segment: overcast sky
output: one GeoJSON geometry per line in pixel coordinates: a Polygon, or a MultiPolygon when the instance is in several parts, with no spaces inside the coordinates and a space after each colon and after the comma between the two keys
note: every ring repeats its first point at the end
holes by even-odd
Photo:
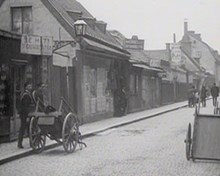
{"type": "Polygon", "coordinates": [[[107,29],[115,29],[121,32],[125,37],[129,38],[133,35],[138,35],[139,38],[145,40],[145,49],[165,49],[165,43],[173,42],[173,33],[176,33],[176,40],[179,41],[183,35],[183,23],[186,18],[188,22],[188,29],[193,30],[197,33],[201,33],[202,40],[208,44],[214,49],[218,50],[220,54],[220,0],[77,0],[98,20],[104,20],[107,24],[107,29]]]}

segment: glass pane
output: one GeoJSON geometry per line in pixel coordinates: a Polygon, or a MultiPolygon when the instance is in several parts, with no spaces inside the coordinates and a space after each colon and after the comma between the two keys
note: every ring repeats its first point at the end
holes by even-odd
{"type": "Polygon", "coordinates": [[[20,21],[20,23],[22,19],[21,14],[21,9],[19,8],[12,8],[12,15],[13,21],[20,21]]]}
{"type": "Polygon", "coordinates": [[[12,31],[13,31],[17,33],[22,33],[22,25],[19,21],[19,23],[13,23],[13,27],[12,31]]]}
{"type": "Polygon", "coordinates": [[[21,9],[17,8],[12,8],[12,31],[20,33],[22,32],[22,20],[21,13],[21,9]]]}
{"type": "Polygon", "coordinates": [[[32,22],[23,22],[23,33],[26,34],[32,34],[33,31],[32,26],[32,22]]]}
{"type": "Polygon", "coordinates": [[[22,17],[23,15],[23,21],[26,22],[31,22],[32,20],[32,8],[30,7],[25,7],[27,8],[23,8],[23,12],[22,17]]]}

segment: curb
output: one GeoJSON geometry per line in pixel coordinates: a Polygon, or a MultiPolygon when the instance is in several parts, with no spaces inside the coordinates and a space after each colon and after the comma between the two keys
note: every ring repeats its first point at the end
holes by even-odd
{"type": "MultiPolygon", "coordinates": [[[[150,118],[160,115],[177,110],[189,106],[187,105],[183,105],[181,106],[167,110],[147,116],[143,117],[133,120],[127,121],[129,122],[122,122],[118,124],[110,126],[110,127],[105,128],[101,130],[97,130],[93,132],[87,133],[83,135],[82,134],[82,139],[88,138],[94,136],[99,133],[106,131],[110,129],[121,127],[127,125],[134,123],[150,118]]],[[[18,154],[17,154],[13,156],[8,157],[0,160],[0,165],[13,161],[19,159],[32,155],[36,154],[37,153],[32,150],[30,149],[31,150],[18,154]]],[[[44,151],[57,147],[63,144],[56,143],[54,144],[50,144],[46,146],[45,147],[44,151]]]]}

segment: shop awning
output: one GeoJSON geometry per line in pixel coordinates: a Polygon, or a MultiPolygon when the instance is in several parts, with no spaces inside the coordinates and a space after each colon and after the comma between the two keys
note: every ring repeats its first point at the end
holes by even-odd
{"type": "Polygon", "coordinates": [[[164,72],[164,70],[159,68],[152,67],[142,64],[135,63],[135,65],[133,62],[132,66],[142,68],[148,70],[159,72],[164,72]]]}
{"type": "Polygon", "coordinates": [[[86,38],[83,38],[82,40],[82,44],[86,45],[87,48],[93,49],[97,49],[97,48],[102,50],[105,51],[106,51],[118,54],[125,56],[128,56],[126,57],[130,56],[130,55],[121,51],[117,50],[105,45],[91,40],[86,38]]]}

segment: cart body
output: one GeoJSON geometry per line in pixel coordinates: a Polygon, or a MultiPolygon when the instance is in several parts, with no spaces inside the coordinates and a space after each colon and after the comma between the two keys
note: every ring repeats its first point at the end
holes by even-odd
{"type": "Polygon", "coordinates": [[[46,142],[46,138],[47,136],[50,140],[54,140],[58,143],[63,144],[63,146],[66,152],[70,153],[74,152],[75,149],[77,144],[80,144],[80,148],[82,148],[82,144],[86,146],[86,144],[82,142],[81,138],[81,134],[79,131],[79,121],[76,115],[73,111],[69,105],[65,100],[66,99],[61,98],[61,102],[58,110],[53,110],[53,112],[39,112],[38,109],[39,102],[37,102],[36,108],[35,112],[28,114],[31,118],[31,120],[29,130],[30,143],[32,148],[37,152],[42,152],[45,147],[46,142]]]}
{"type": "Polygon", "coordinates": [[[186,144],[186,156],[189,161],[190,157],[194,162],[195,159],[206,160],[220,160],[220,114],[199,114],[196,107],[195,116],[195,117],[192,137],[191,134],[191,124],[189,124],[185,142],[186,144]]]}

